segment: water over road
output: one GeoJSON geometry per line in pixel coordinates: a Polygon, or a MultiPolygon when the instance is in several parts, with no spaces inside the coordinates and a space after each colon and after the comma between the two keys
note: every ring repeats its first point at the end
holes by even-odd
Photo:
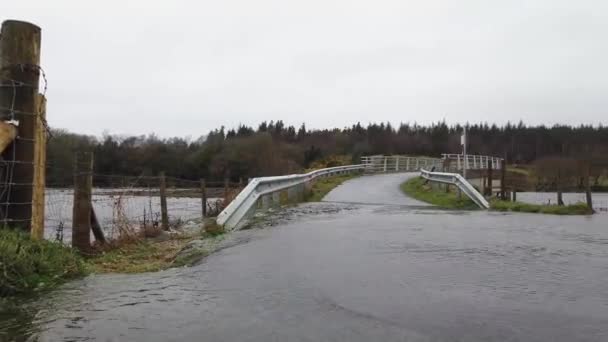
{"type": "Polygon", "coordinates": [[[397,188],[407,175],[369,176],[351,180],[329,194],[325,203],[304,204],[281,212],[270,219],[271,225],[235,233],[230,246],[210,256],[198,266],[142,275],[114,275],[94,276],[68,284],[42,302],[26,305],[32,324],[13,330],[46,341],[608,341],[608,227],[605,215],[589,217],[564,217],[529,214],[506,214],[481,211],[466,212],[437,210],[402,196],[397,188]]]}

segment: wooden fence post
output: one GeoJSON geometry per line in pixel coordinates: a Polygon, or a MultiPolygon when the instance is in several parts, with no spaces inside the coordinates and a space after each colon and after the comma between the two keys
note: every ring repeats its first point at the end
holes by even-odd
{"type": "Polygon", "coordinates": [[[226,205],[228,204],[229,190],[229,179],[227,176],[224,181],[224,204],[226,205]]]}
{"type": "Polygon", "coordinates": [[[505,157],[501,163],[501,187],[500,196],[502,200],[506,200],[506,155],[505,157]]]}
{"type": "Polygon", "coordinates": [[[584,178],[585,182],[586,202],[588,207],[592,212],[593,210],[593,206],[592,197],[589,179],[591,171],[591,162],[588,162],[585,168],[586,172],[585,171],[585,176],[584,178]]]}
{"type": "Polygon", "coordinates": [[[488,172],[487,179],[487,184],[486,195],[492,196],[493,184],[493,164],[489,162],[487,172],[488,172]]]}
{"type": "Polygon", "coordinates": [[[204,178],[200,180],[201,186],[201,196],[202,212],[202,216],[204,219],[207,215],[207,203],[206,186],[206,182],[204,178]]]}
{"type": "Polygon", "coordinates": [[[75,155],[74,188],[73,215],[72,230],[72,247],[83,253],[89,252],[90,247],[91,213],[92,209],[92,205],[91,201],[92,197],[92,182],[93,156],[92,152],[82,152],[75,155]]]}
{"type": "Polygon", "coordinates": [[[169,223],[167,207],[166,188],[166,180],[165,173],[161,172],[159,176],[160,180],[160,195],[161,217],[161,226],[163,230],[169,230],[169,223]]]}
{"type": "Polygon", "coordinates": [[[11,180],[10,191],[3,191],[1,202],[6,203],[2,208],[2,216],[5,224],[28,231],[30,230],[32,215],[32,200],[34,177],[34,156],[35,128],[38,111],[36,97],[38,96],[41,32],[39,27],[30,23],[20,21],[8,20],[2,23],[0,34],[0,78],[4,84],[14,85],[0,88],[0,118],[7,120],[18,120],[17,136],[13,143],[13,147],[9,147],[3,154],[4,161],[13,162],[11,180]]]}
{"type": "Polygon", "coordinates": [[[41,95],[37,95],[37,101],[38,115],[35,122],[34,155],[34,169],[32,201],[31,237],[38,240],[44,238],[45,198],[45,183],[46,149],[46,101],[45,97],[41,95]]]}

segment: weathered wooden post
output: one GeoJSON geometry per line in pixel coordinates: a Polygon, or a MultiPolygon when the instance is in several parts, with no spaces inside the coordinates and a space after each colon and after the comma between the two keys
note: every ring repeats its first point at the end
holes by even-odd
{"type": "Polygon", "coordinates": [[[227,176],[224,180],[224,205],[228,205],[229,189],[229,179],[227,176]]]}
{"type": "Polygon", "coordinates": [[[593,207],[591,190],[590,185],[589,179],[591,171],[591,162],[587,162],[585,169],[584,181],[585,183],[586,201],[587,205],[590,210],[593,211],[593,207]]]}
{"type": "Polygon", "coordinates": [[[206,184],[205,180],[204,178],[200,180],[201,192],[201,198],[202,212],[202,216],[203,218],[207,216],[207,203],[206,184]]]}
{"type": "Polygon", "coordinates": [[[47,131],[46,122],[46,98],[42,95],[37,95],[37,101],[38,115],[35,121],[34,156],[34,169],[32,201],[31,237],[34,239],[44,239],[44,234],[45,197],[45,181],[46,159],[46,135],[47,131]]]}
{"type": "Polygon", "coordinates": [[[12,177],[11,184],[6,185],[11,191],[2,191],[3,195],[0,201],[6,204],[1,207],[3,223],[12,227],[16,227],[29,231],[31,226],[32,210],[32,198],[34,178],[34,149],[36,121],[38,113],[37,101],[40,71],[40,53],[41,31],[39,27],[30,23],[12,20],[7,20],[2,23],[0,34],[0,82],[7,86],[0,87],[0,119],[7,120],[14,120],[18,122],[17,135],[12,146],[8,146],[2,157],[10,163],[12,177]]]}
{"type": "Polygon", "coordinates": [[[492,196],[493,184],[493,164],[491,163],[488,164],[487,175],[487,184],[486,195],[492,196]]]}
{"type": "Polygon", "coordinates": [[[169,230],[169,223],[167,207],[166,186],[166,180],[165,173],[161,172],[159,176],[160,184],[160,195],[161,217],[161,226],[163,230],[169,230]]]}
{"type": "Polygon", "coordinates": [[[72,231],[72,247],[83,253],[88,253],[90,249],[91,216],[92,208],[92,184],[93,156],[92,152],[81,152],[76,154],[75,158],[74,177],[74,195],[73,208],[72,231]]]}

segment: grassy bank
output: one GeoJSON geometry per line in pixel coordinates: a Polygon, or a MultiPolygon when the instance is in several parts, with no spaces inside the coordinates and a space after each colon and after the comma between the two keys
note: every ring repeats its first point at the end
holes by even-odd
{"type": "Polygon", "coordinates": [[[524,213],[536,213],[560,215],[586,215],[594,213],[587,207],[586,203],[580,203],[562,206],[554,205],[543,205],[497,200],[493,200],[491,203],[491,209],[499,211],[526,212],[524,213]]]}
{"type": "Polygon", "coordinates": [[[349,174],[347,175],[342,175],[325,178],[321,178],[315,181],[308,195],[306,200],[309,202],[316,202],[321,201],[323,197],[336,187],[340,185],[344,182],[348,180],[360,176],[356,174],[349,174]]]}
{"type": "Polygon", "coordinates": [[[86,262],[71,249],[58,243],[42,240],[32,240],[27,234],[3,228],[0,232],[0,297],[35,293],[52,288],[66,281],[83,275],[87,273],[86,262]]]}
{"type": "Polygon", "coordinates": [[[445,190],[431,187],[431,183],[425,184],[425,180],[421,177],[416,177],[410,179],[402,184],[401,183],[401,188],[404,193],[418,200],[425,202],[447,209],[478,209],[477,205],[464,194],[459,198],[458,193],[454,191],[445,192],[445,190]]]}

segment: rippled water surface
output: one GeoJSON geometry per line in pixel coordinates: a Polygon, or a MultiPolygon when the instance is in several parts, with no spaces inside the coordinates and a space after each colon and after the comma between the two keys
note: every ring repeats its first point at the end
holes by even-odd
{"type": "Polygon", "coordinates": [[[608,341],[608,226],[605,214],[586,217],[565,217],[531,214],[443,211],[407,205],[371,205],[344,203],[353,196],[348,192],[365,190],[371,180],[346,183],[340,191],[347,197],[335,196],[330,203],[306,204],[273,214],[267,224],[234,234],[228,247],[209,257],[198,266],[142,275],[114,275],[92,276],[69,284],[36,302],[22,303],[18,318],[2,318],[0,331],[11,329],[11,337],[43,341],[608,341]]]}

